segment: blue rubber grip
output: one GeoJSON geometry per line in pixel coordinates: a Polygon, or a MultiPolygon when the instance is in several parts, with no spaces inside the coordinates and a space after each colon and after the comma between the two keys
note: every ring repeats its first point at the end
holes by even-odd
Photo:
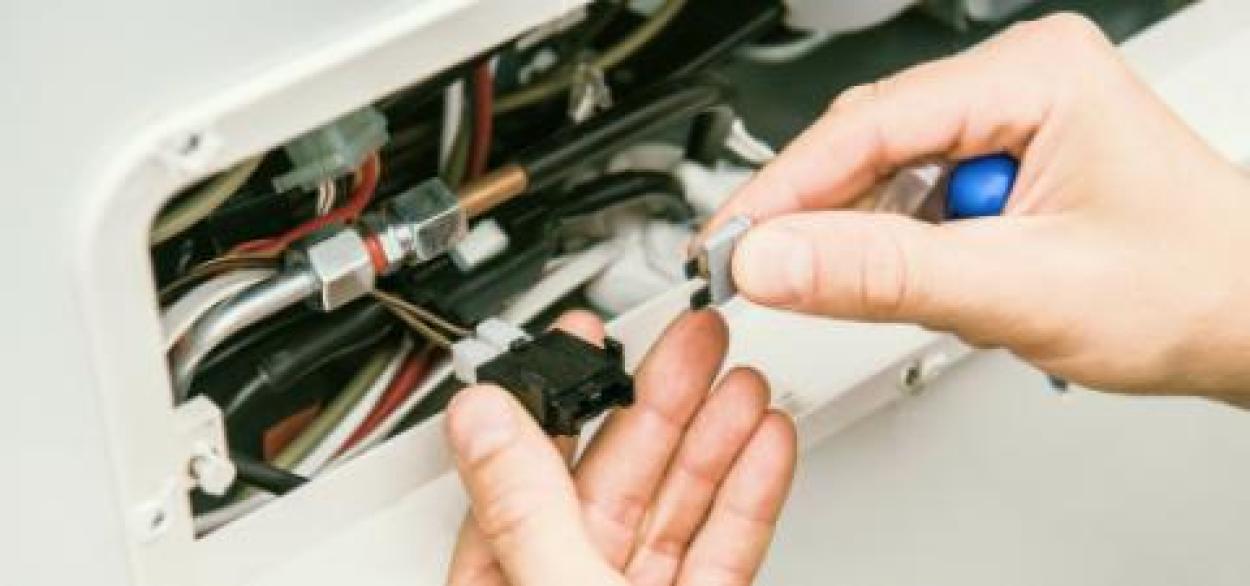
{"type": "Polygon", "coordinates": [[[1001,215],[1005,209],[1017,175],[1019,165],[1016,159],[1010,155],[1001,153],[968,159],[957,164],[949,175],[946,198],[946,215],[948,219],[961,219],[987,217],[1001,215]]]}

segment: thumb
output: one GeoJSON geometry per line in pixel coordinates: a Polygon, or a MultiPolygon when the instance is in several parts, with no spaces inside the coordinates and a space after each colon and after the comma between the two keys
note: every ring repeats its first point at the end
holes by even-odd
{"type": "Polygon", "coordinates": [[[459,472],[470,498],[473,518],[490,544],[510,582],[517,585],[607,583],[611,575],[584,533],[577,497],[564,460],[550,441],[512,397],[497,387],[476,385],[458,392],[448,407],[448,434],[459,472]]]}
{"type": "Polygon", "coordinates": [[[815,314],[856,320],[918,323],[930,328],[954,332],[974,342],[1005,345],[1036,332],[1024,332],[1025,318],[1038,310],[1036,298],[1045,288],[1030,285],[1039,281],[1035,266],[1026,271],[1029,245],[1027,219],[1006,217],[931,225],[901,215],[848,211],[804,212],[775,218],[751,230],[738,247],[733,258],[733,275],[743,295],[760,304],[815,314]]]}

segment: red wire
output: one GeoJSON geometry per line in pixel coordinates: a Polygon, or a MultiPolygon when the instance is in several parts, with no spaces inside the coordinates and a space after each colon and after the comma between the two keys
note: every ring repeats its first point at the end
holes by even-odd
{"type": "Polygon", "coordinates": [[[473,132],[468,169],[468,179],[474,179],[484,174],[487,167],[492,137],[494,80],[490,59],[486,59],[477,65],[473,73],[473,132]]]}
{"type": "Polygon", "coordinates": [[[410,355],[397,373],[364,421],[362,421],[334,455],[338,456],[348,451],[365,438],[402,405],[405,400],[414,392],[416,387],[428,373],[433,359],[433,350],[428,347],[418,352],[414,352],[410,355]]]}
{"type": "Polygon", "coordinates": [[[370,203],[376,190],[381,172],[381,160],[376,153],[370,156],[361,167],[359,181],[349,199],[344,205],[326,214],[307,221],[276,237],[245,242],[235,247],[231,252],[280,252],[295,242],[327,226],[355,221],[370,203]]]}
{"type": "Polygon", "coordinates": [[[376,234],[371,234],[364,239],[365,245],[371,261],[371,263],[378,274],[384,274],[390,264],[382,245],[376,234]]]}

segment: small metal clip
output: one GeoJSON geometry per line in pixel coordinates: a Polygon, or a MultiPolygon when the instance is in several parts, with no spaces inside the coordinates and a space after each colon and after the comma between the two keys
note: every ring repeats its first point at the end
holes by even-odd
{"type": "Polygon", "coordinates": [[[687,278],[703,278],[707,285],[692,296],[691,304],[694,309],[701,309],[711,305],[721,306],[736,295],[737,291],[732,274],[732,263],[733,253],[740,239],[752,227],[752,221],[747,216],[734,216],[702,242],[686,266],[687,278]]]}

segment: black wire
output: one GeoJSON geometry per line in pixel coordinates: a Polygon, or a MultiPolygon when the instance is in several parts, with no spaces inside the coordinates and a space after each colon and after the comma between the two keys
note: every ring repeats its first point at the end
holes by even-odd
{"type": "Polygon", "coordinates": [[[576,60],[588,49],[599,35],[623,13],[628,3],[627,0],[605,0],[601,4],[607,5],[602,16],[584,26],[578,35],[572,54],[576,60]]]}
{"type": "Polygon", "coordinates": [[[275,467],[263,461],[246,454],[235,452],[230,455],[236,468],[236,477],[238,481],[261,490],[280,496],[288,493],[307,483],[307,479],[293,473],[275,467]]]}
{"type": "Polygon", "coordinates": [[[222,405],[227,418],[233,420],[261,398],[285,392],[306,376],[331,362],[379,343],[395,330],[396,324],[388,310],[375,301],[363,300],[338,310],[326,317],[289,332],[269,348],[263,358],[256,362],[251,373],[242,384],[238,384],[228,398],[218,391],[208,393],[222,405]]]}
{"type": "Polygon", "coordinates": [[[725,85],[706,79],[684,78],[666,81],[638,94],[582,124],[561,129],[519,155],[516,161],[526,170],[529,181],[528,190],[532,192],[544,191],[558,185],[585,166],[618,152],[622,148],[645,137],[656,130],[714,109],[723,108],[730,95],[725,85]]]}
{"type": "Polygon", "coordinates": [[[657,196],[663,198],[668,218],[678,221],[689,220],[695,214],[685,198],[682,185],[672,174],[654,171],[625,171],[603,175],[574,187],[553,210],[553,217],[564,219],[595,214],[624,203],[636,201],[640,198],[657,196]]]}

